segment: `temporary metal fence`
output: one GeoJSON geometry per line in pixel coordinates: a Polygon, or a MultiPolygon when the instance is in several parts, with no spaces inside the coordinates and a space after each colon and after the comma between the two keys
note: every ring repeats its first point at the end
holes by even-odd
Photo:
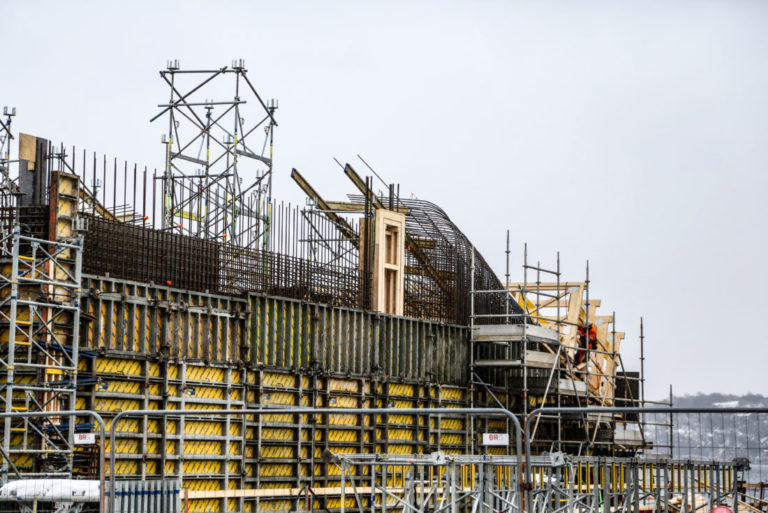
{"type": "Polygon", "coordinates": [[[112,490],[114,489],[114,506],[113,510],[117,513],[177,513],[181,510],[180,489],[180,481],[167,479],[165,480],[123,480],[114,482],[109,494],[112,498],[112,490]]]}
{"type": "MultiPolygon", "coordinates": [[[[426,455],[353,454],[327,453],[323,457],[337,466],[341,477],[340,488],[335,490],[342,498],[342,509],[376,513],[380,511],[429,511],[518,513],[521,497],[531,497],[529,511],[536,513],[578,512],[582,513],[656,511],[685,511],[732,502],[734,483],[738,482],[740,468],[732,463],[704,462],[626,458],[579,457],[557,453],[532,458],[530,468],[530,485],[521,485],[517,472],[519,457],[492,454],[454,455],[437,452],[426,455]]],[[[301,511],[324,506],[319,494],[328,490],[306,490],[305,494],[297,494],[294,510],[301,511]]]]}
{"type": "MultiPolygon", "coordinates": [[[[518,435],[522,432],[521,424],[515,415],[507,410],[499,408],[302,408],[279,408],[234,410],[230,409],[216,410],[128,410],[118,413],[112,421],[110,429],[110,489],[115,489],[116,475],[115,463],[117,456],[115,443],[117,426],[122,419],[129,417],[148,417],[219,416],[300,415],[305,414],[310,415],[381,414],[418,415],[416,414],[433,415],[502,416],[507,418],[514,427],[514,442],[517,454],[522,454],[523,448],[522,438],[518,435]]],[[[109,500],[109,512],[114,513],[118,512],[115,501],[109,500]]],[[[519,465],[514,465],[514,476],[519,475],[520,470],[519,465]]],[[[246,498],[248,490],[245,490],[240,496],[246,498]]],[[[517,504],[520,512],[522,504],[517,504]]],[[[386,486],[386,481],[379,485],[386,486]]]]}
{"type": "MultiPolygon", "coordinates": [[[[430,511],[516,513],[523,510],[535,513],[638,513],[642,511],[691,513],[712,510],[715,506],[724,505],[754,513],[767,510],[768,504],[761,491],[751,491],[746,480],[748,463],[743,460],[726,461],[677,459],[652,454],[634,457],[591,457],[570,455],[557,452],[536,456],[530,456],[530,438],[526,438],[526,458],[493,454],[455,455],[440,452],[427,455],[353,454],[325,452],[323,457],[338,467],[341,478],[342,509],[377,512],[390,510],[416,512],[430,511]]],[[[574,408],[566,409],[544,408],[533,412],[526,420],[526,431],[530,433],[532,423],[540,415],[594,415],[662,412],[666,414],[706,413],[701,409],[669,408],[574,408]]],[[[295,500],[295,510],[310,509],[324,504],[307,490],[295,500]]],[[[713,409],[723,415],[762,414],[767,410],[756,408],[713,409]]]]}
{"type": "MultiPolygon", "coordinates": [[[[334,463],[340,469],[341,481],[340,486],[341,512],[346,512],[348,502],[352,502],[349,509],[374,513],[387,511],[420,512],[428,511],[473,512],[519,512],[521,505],[519,462],[518,456],[488,455],[463,455],[449,454],[440,451],[430,454],[416,455],[362,454],[325,453],[323,458],[334,463]]],[[[319,499],[307,493],[296,497],[295,511],[311,510],[317,505],[323,506],[319,499]]]]}
{"type": "MultiPolygon", "coordinates": [[[[99,501],[104,504],[105,490],[115,490],[114,498],[110,492],[109,511],[122,513],[172,511],[180,506],[180,483],[174,480],[155,483],[115,480],[115,435],[120,420],[127,417],[216,416],[375,414],[501,416],[511,421],[516,454],[526,457],[495,455],[449,455],[442,453],[427,455],[340,455],[326,452],[323,457],[342,468],[340,496],[353,498],[357,510],[385,511],[388,505],[410,511],[421,511],[427,506],[435,511],[457,511],[471,507],[475,511],[522,511],[539,512],[638,512],[642,510],[692,512],[726,503],[735,510],[765,511],[768,501],[747,488],[745,480],[748,462],[738,459],[730,462],[647,456],[643,458],[577,457],[556,453],[535,457],[530,454],[530,441],[520,434],[529,433],[533,422],[539,415],[622,414],[685,414],[768,415],[768,408],[541,408],[531,413],[522,426],[512,412],[496,408],[286,408],[243,410],[132,410],[120,412],[110,426],[110,486],[104,487],[104,423],[99,413],[84,410],[54,412],[59,416],[89,416],[95,419],[99,429],[100,457],[99,501]],[[361,466],[370,468],[364,483],[353,469],[361,466]]],[[[37,412],[18,412],[0,415],[21,418],[52,414],[37,412]]],[[[297,502],[310,500],[313,490],[307,489],[302,497],[297,494],[297,502]]],[[[342,511],[347,503],[342,499],[342,511]]]]}
{"type": "MultiPolygon", "coordinates": [[[[341,488],[337,492],[342,498],[342,512],[352,500],[354,510],[385,511],[389,506],[418,512],[426,508],[456,511],[471,508],[475,511],[541,512],[578,511],[623,511],[637,513],[653,504],[656,511],[695,511],[705,505],[730,504],[735,509],[753,507],[745,504],[766,504],[764,499],[750,495],[743,487],[745,466],[741,462],[695,461],[650,456],[645,458],[577,457],[556,453],[540,457],[531,457],[528,439],[525,454],[521,446],[523,428],[514,414],[502,409],[442,408],[380,409],[376,408],[280,408],[251,410],[164,411],[142,410],[120,412],[112,424],[112,445],[117,424],[122,418],[140,416],[226,415],[307,414],[327,415],[340,414],[464,414],[474,416],[500,415],[510,419],[517,454],[526,457],[495,455],[450,455],[435,453],[431,455],[336,454],[325,451],[324,458],[340,467],[341,488]]],[[[525,423],[525,431],[529,432],[534,419],[541,415],[689,413],[754,414],[768,413],[766,408],[698,408],[542,408],[531,413],[525,423]]],[[[322,504],[309,486],[296,493],[296,507],[322,504]]],[[[114,469],[115,454],[113,445],[110,464],[114,469]]]]}
{"type": "MultiPolygon", "coordinates": [[[[105,499],[105,436],[106,430],[104,421],[100,414],[94,411],[88,410],[68,410],[64,411],[42,412],[41,411],[29,412],[0,412],[0,418],[20,419],[24,419],[45,417],[70,418],[71,423],[76,417],[91,417],[96,423],[98,430],[99,467],[98,474],[98,503],[100,507],[99,511],[104,511],[105,499]]],[[[2,458],[9,463],[9,467],[19,482],[24,480],[23,474],[16,468],[11,457],[3,451],[2,458]]],[[[3,476],[4,480],[9,476],[3,476]]],[[[45,491],[41,487],[41,492],[45,491]]],[[[41,499],[45,498],[44,494],[41,499]]],[[[30,502],[34,502],[33,498],[30,502]]],[[[32,490],[34,493],[34,486],[32,490]]],[[[40,509],[41,512],[45,510],[40,509]]]]}
{"type": "MultiPolygon", "coordinates": [[[[637,512],[649,505],[656,511],[695,511],[706,506],[710,508],[726,502],[738,513],[740,505],[744,509],[757,508],[763,512],[768,506],[768,500],[762,496],[765,488],[760,474],[761,483],[747,483],[751,463],[746,457],[718,461],[716,451],[699,460],[692,459],[695,455],[688,451],[688,459],[674,458],[671,453],[653,453],[653,447],[645,446],[647,453],[643,459],[597,458],[590,460],[592,466],[584,473],[581,467],[568,473],[567,458],[562,456],[548,460],[534,459],[531,454],[531,427],[539,417],[576,416],[618,416],[630,414],[645,416],[649,415],[718,414],[725,416],[748,415],[763,416],[768,413],[768,408],[754,408],[613,407],[593,408],[562,407],[536,409],[527,416],[524,423],[525,455],[525,489],[529,491],[525,499],[527,511],[559,511],[559,505],[566,502],[570,511],[596,511],[600,509],[607,513],[616,509],[637,512]],[[614,472],[617,462],[629,465],[618,477],[614,472]],[[758,488],[758,496],[750,494],[748,488],[758,488]],[[547,471],[538,473],[534,470],[537,466],[547,471]],[[540,484],[546,485],[536,487],[538,474],[540,484]]],[[[759,432],[756,444],[757,464],[762,467],[764,455],[759,432]]]]}

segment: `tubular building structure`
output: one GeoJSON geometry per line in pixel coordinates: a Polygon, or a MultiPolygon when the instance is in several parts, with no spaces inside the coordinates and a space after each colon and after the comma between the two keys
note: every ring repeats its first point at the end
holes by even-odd
{"type": "MultiPolygon", "coordinates": [[[[476,465],[485,455],[508,467],[515,446],[508,419],[457,414],[286,414],[207,417],[204,410],[307,407],[340,408],[505,408],[521,417],[541,406],[639,406],[641,376],[624,370],[615,316],[599,313],[600,300],[589,297],[589,280],[567,281],[555,270],[525,260],[523,282],[501,281],[443,210],[428,201],[399,198],[399,188],[363,177],[349,164],[342,167],[352,186],[346,200],[326,199],[297,169],[292,176],[309,198],[304,208],[276,203],[271,196],[272,151],[276,103],[262,101],[240,60],[230,68],[184,71],[174,61],[161,74],[171,93],[154,119],[167,118],[165,167],[158,173],[11,131],[10,116],[3,120],[3,149],[18,139],[18,159],[0,153],[3,174],[0,252],[0,374],[4,411],[52,411],[45,419],[6,420],[2,425],[2,480],[56,476],[97,478],[98,455],[95,446],[75,443],[93,428],[90,419],[55,416],[56,410],[95,410],[108,422],[125,410],[200,410],[201,415],[127,416],[115,426],[115,478],[119,481],[173,479],[180,481],[188,511],[290,511],[297,508],[356,509],[363,503],[398,504],[370,487],[365,498],[344,496],[339,487],[353,469],[357,479],[419,494],[413,471],[448,486],[470,483],[470,474],[431,474],[446,463],[429,455],[462,455],[458,463],[476,465]],[[235,93],[217,101],[205,97],[205,89],[230,78],[235,93]],[[370,458],[378,453],[389,462],[378,466],[370,458]]],[[[535,454],[554,451],[576,454],[602,469],[604,456],[630,458],[648,447],[637,414],[544,415],[534,424],[531,444],[535,454]]],[[[501,473],[492,490],[511,505],[515,476],[501,473]]],[[[611,494],[622,488],[615,479],[608,486],[611,494]]]]}

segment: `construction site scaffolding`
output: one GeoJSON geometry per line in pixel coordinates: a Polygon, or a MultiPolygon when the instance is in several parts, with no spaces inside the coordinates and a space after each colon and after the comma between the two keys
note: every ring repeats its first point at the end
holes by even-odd
{"type": "Polygon", "coordinates": [[[274,129],[277,125],[274,114],[278,106],[276,100],[263,101],[248,76],[243,59],[234,59],[231,67],[202,70],[181,69],[178,60],[170,60],[160,75],[170,90],[168,103],[158,104],[161,109],[150,121],[166,116],[168,121],[168,132],[161,138],[165,148],[165,168],[162,174],[162,228],[181,234],[222,241],[253,249],[268,249],[271,213],[274,129]],[[222,96],[226,87],[232,91],[231,96],[222,96]]]}
{"type": "MultiPolygon", "coordinates": [[[[507,233],[506,291],[472,288],[470,324],[471,339],[470,368],[473,401],[484,404],[488,401],[526,417],[531,408],[543,406],[638,406],[644,404],[639,391],[643,378],[642,374],[626,372],[619,350],[624,334],[616,331],[616,315],[597,315],[601,301],[590,298],[588,261],[585,280],[581,282],[562,282],[559,252],[554,270],[529,261],[527,244],[524,249],[522,282],[512,283],[509,278],[509,233],[507,233]],[[478,297],[503,296],[504,311],[478,313],[475,307],[478,297]]],[[[566,451],[576,454],[600,454],[627,455],[649,447],[645,435],[645,419],[631,414],[612,416],[584,413],[576,419],[557,414],[536,419],[532,432],[535,446],[542,451],[566,451]]],[[[481,429],[494,430],[490,424],[480,421],[481,429]]]]}

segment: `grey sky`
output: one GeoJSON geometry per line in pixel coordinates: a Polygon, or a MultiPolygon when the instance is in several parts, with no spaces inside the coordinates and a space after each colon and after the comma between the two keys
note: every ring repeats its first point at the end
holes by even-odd
{"type": "Polygon", "coordinates": [[[337,3],[227,2],[0,2],[1,105],[17,106],[16,129],[154,167],[163,166],[162,126],[147,122],[168,95],[157,74],[168,58],[179,58],[183,67],[218,67],[244,57],[254,84],[267,97],[279,98],[274,195],[296,202],[304,199],[287,174],[297,166],[328,198],[340,199],[353,189],[330,158],[351,161],[358,152],[389,180],[401,183],[402,191],[439,203],[503,276],[505,229],[511,229],[513,279],[521,279],[522,242],[543,265],[552,265],[559,249],[567,280],[583,280],[585,259],[591,262],[592,296],[603,300],[603,310],[616,310],[619,327],[628,333],[622,350],[629,368],[637,368],[639,316],[646,317],[648,396],[663,397],[671,381],[677,392],[768,392],[766,337],[760,327],[767,308],[766,179],[768,117],[768,2],[425,2],[337,3]]]}

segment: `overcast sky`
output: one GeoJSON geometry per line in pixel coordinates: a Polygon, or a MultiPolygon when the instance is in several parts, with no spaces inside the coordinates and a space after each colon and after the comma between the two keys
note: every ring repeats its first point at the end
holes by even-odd
{"type": "Polygon", "coordinates": [[[664,397],[671,381],[676,394],[703,392],[768,393],[768,342],[762,328],[768,305],[766,218],[768,115],[768,2],[681,2],[324,2],[15,2],[0,0],[0,105],[17,106],[16,129],[152,167],[163,167],[162,126],[148,123],[168,94],[157,73],[170,57],[179,59],[183,68],[217,68],[243,57],[252,81],[265,97],[279,99],[274,196],[301,203],[303,196],[288,176],[292,166],[301,170],[327,199],[342,199],[354,189],[331,159],[352,162],[358,152],[390,181],[401,183],[401,192],[439,203],[503,277],[505,232],[511,230],[513,279],[520,279],[524,241],[532,258],[551,267],[559,250],[566,280],[583,280],[586,259],[590,259],[592,297],[603,299],[602,313],[616,312],[619,329],[628,332],[622,350],[628,368],[638,368],[638,318],[646,318],[647,397],[664,397]]]}

